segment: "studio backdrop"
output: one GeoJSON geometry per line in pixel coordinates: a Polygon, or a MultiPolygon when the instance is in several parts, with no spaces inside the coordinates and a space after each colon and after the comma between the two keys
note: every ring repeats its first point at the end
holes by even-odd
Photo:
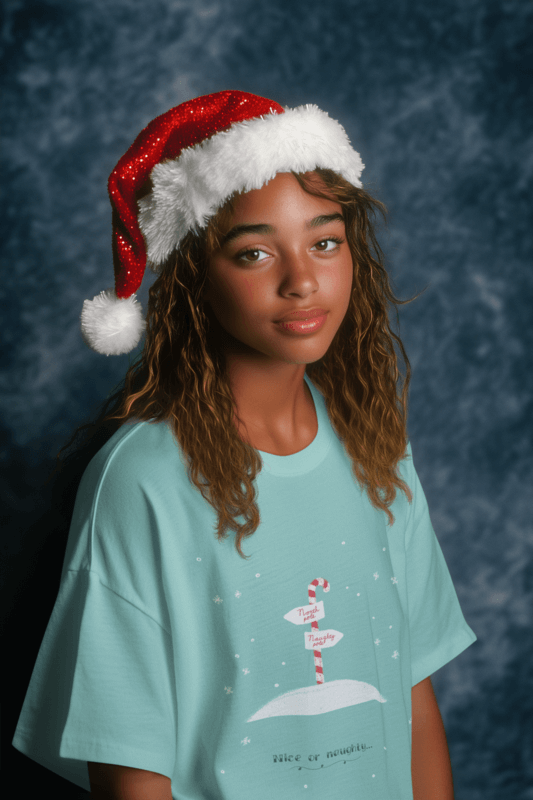
{"type": "MultiPolygon", "coordinates": [[[[107,358],[90,351],[82,341],[78,322],[83,302],[112,284],[111,215],[106,178],[139,132],[154,117],[192,97],[227,89],[249,91],[292,107],[312,102],[342,123],[365,164],[364,186],[388,207],[389,223],[379,234],[397,296],[405,299],[425,289],[418,299],[400,309],[399,330],[412,366],[408,429],[436,534],[451,572],[464,615],[479,640],[432,677],[448,737],[457,800],[531,800],[533,796],[533,680],[532,383],[532,212],[533,4],[527,0],[375,0],[267,0],[5,0],[2,34],[2,121],[3,209],[2,330],[0,403],[2,432],[2,556],[4,662],[3,775],[17,778],[20,796],[87,797],[85,793],[21,755],[10,743],[46,624],[57,593],[68,521],[47,480],[58,449],[117,385],[135,354],[107,358]]],[[[147,272],[138,296],[145,310],[152,276],[147,272]]]]}

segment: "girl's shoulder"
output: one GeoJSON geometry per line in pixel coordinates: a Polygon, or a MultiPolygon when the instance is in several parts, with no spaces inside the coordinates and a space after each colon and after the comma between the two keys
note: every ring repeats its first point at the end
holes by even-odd
{"type": "Polygon", "coordinates": [[[145,421],[133,419],[124,423],[96,453],[87,466],[83,478],[84,484],[90,483],[94,486],[103,482],[118,484],[129,484],[138,485],[142,478],[155,474],[161,475],[168,474],[170,463],[180,459],[177,444],[167,423],[158,421],[145,421]]]}
{"type": "Polygon", "coordinates": [[[408,438],[405,452],[403,458],[399,462],[399,467],[402,472],[406,475],[411,475],[414,470],[412,449],[410,440],[408,438]]]}

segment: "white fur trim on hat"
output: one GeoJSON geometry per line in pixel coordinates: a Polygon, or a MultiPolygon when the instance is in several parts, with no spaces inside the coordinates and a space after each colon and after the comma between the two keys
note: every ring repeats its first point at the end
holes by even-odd
{"type": "Polygon", "coordinates": [[[158,163],[151,172],[153,191],[139,201],[139,225],[146,242],[148,263],[153,267],[160,265],[173,251],[190,229],[203,227],[231,194],[260,188],[279,172],[307,172],[319,167],[331,169],[339,173],[355,186],[362,187],[360,176],[364,167],[360,156],[352,147],[343,127],[315,105],[307,105],[240,122],[193,147],[184,149],[177,159],[158,163]]]}
{"type": "Polygon", "coordinates": [[[91,300],[85,300],[81,314],[81,326],[82,336],[86,344],[96,352],[107,355],[119,355],[127,353],[134,349],[139,342],[146,325],[145,321],[142,316],[142,309],[134,294],[124,299],[117,298],[114,287],[101,292],[91,300]]]}

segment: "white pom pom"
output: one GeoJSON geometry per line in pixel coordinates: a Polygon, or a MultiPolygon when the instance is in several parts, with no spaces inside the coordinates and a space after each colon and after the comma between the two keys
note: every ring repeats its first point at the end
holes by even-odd
{"type": "Polygon", "coordinates": [[[81,314],[81,326],[82,336],[86,344],[96,352],[107,355],[121,355],[129,352],[137,346],[146,327],[146,323],[142,316],[142,308],[134,295],[124,299],[117,298],[113,287],[102,292],[91,300],[85,300],[81,314]]]}

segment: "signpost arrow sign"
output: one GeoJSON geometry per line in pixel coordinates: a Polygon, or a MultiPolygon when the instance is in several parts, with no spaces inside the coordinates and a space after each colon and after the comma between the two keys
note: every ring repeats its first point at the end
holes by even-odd
{"type": "Polygon", "coordinates": [[[284,618],[293,623],[298,625],[311,623],[325,617],[323,600],[312,604],[294,608],[291,611],[284,615],[284,618]]]}
{"type": "Polygon", "coordinates": [[[324,648],[331,647],[335,645],[342,639],[344,634],[338,631],[331,629],[326,629],[328,630],[307,632],[304,633],[305,641],[305,648],[312,650],[320,650],[324,648]]]}

